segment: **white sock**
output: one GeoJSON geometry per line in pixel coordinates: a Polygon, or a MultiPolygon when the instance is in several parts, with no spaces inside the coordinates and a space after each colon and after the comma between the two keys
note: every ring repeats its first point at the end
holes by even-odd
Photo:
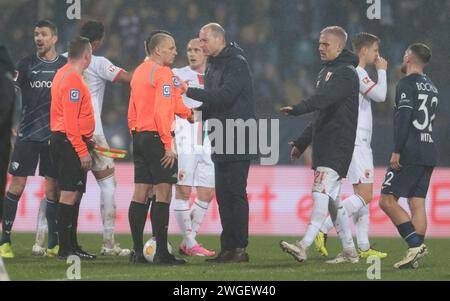
{"type": "Polygon", "coordinates": [[[355,224],[356,232],[357,243],[360,250],[362,251],[366,251],[370,248],[369,235],[370,213],[370,209],[368,205],[367,205],[360,209],[358,213],[353,216],[353,220],[355,224]]]}
{"type": "Polygon", "coordinates": [[[193,238],[193,233],[190,212],[189,203],[190,202],[186,200],[176,199],[173,202],[173,208],[175,213],[175,217],[178,225],[180,229],[180,233],[182,234],[184,243],[187,248],[191,248],[197,244],[194,237],[193,238]]]}
{"type": "MultiPolygon", "coordinates": [[[[342,201],[342,204],[347,213],[348,216],[353,218],[358,217],[361,210],[366,207],[365,203],[362,198],[357,195],[353,195],[349,197],[342,201]]],[[[324,223],[321,228],[322,233],[328,233],[334,226],[334,225],[330,215],[324,223]]],[[[355,226],[356,222],[354,218],[355,226]]]]}
{"type": "Polygon", "coordinates": [[[347,212],[348,217],[352,217],[354,214],[358,213],[361,208],[362,208],[367,205],[366,204],[363,198],[355,194],[347,198],[342,201],[342,204],[347,212]]]}
{"type": "Polygon", "coordinates": [[[47,200],[45,196],[44,196],[41,201],[39,207],[36,228],[36,233],[35,244],[41,247],[44,247],[45,238],[45,234],[47,230],[47,226],[46,211],[47,200]]]}
{"type": "Polygon", "coordinates": [[[114,175],[101,180],[97,181],[100,188],[100,209],[102,218],[103,228],[103,244],[109,248],[113,248],[115,243],[114,238],[114,233],[116,212],[115,193],[116,187],[116,183],[114,175]]]}
{"type": "Polygon", "coordinates": [[[311,220],[307,228],[305,235],[300,243],[306,248],[310,246],[314,241],[319,231],[327,216],[329,203],[329,197],[328,195],[316,192],[313,192],[313,201],[314,203],[312,213],[311,220]]]}
{"type": "Polygon", "coordinates": [[[334,225],[333,222],[331,218],[331,216],[328,216],[322,226],[320,230],[322,232],[326,234],[330,232],[333,227],[334,229],[334,225]]]}
{"type": "Polygon", "coordinates": [[[4,265],[2,257],[0,255],[0,281],[10,281],[8,274],[4,265]]]}
{"type": "Polygon", "coordinates": [[[344,250],[352,249],[353,250],[355,249],[348,216],[346,211],[343,207],[342,203],[339,199],[330,201],[330,208],[329,206],[330,214],[337,232],[341,240],[344,250]]]}
{"type": "Polygon", "coordinates": [[[198,199],[196,199],[192,207],[190,215],[191,215],[192,227],[192,231],[194,235],[194,237],[196,237],[203,221],[210,204],[209,202],[205,202],[198,199]]]}

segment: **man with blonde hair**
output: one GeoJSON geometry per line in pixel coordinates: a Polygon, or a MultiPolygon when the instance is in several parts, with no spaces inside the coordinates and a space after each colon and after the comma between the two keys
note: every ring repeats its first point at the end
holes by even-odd
{"type": "Polygon", "coordinates": [[[303,239],[292,244],[284,241],[279,242],[281,249],[294,257],[297,261],[302,262],[307,259],[307,250],[312,244],[328,214],[330,214],[343,245],[343,254],[339,258],[340,262],[358,263],[358,257],[353,240],[347,216],[339,198],[342,178],[346,177],[352,157],[355,142],[358,116],[358,104],[359,82],[356,70],[359,60],[357,56],[345,48],[348,34],[341,27],[333,26],[323,29],[320,35],[319,48],[320,57],[324,65],[318,76],[316,94],[297,105],[281,108],[281,112],[290,115],[297,116],[313,112],[318,112],[317,118],[309,125],[295,142],[290,142],[293,146],[291,155],[293,159],[298,159],[305,149],[312,143],[314,176],[313,195],[314,205],[310,223],[303,239]]]}

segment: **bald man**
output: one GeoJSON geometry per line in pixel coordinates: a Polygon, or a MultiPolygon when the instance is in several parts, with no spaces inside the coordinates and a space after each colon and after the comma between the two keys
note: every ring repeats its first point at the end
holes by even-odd
{"type": "MultiPolygon", "coordinates": [[[[358,114],[359,79],[356,71],[359,61],[359,57],[346,49],[347,33],[341,27],[331,26],[322,30],[319,41],[319,53],[324,66],[319,73],[315,95],[294,106],[285,107],[280,110],[288,115],[297,116],[313,112],[319,113],[316,119],[309,125],[295,142],[291,142],[292,146],[292,158],[298,159],[308,146],[312,143],[314,176],[313,195],[314,205],[311,220],[303,239],[292,244],[284,241],[279,242],[281,249],[294,257],[297,261],[302,262],[307,259],[307,250],[312,244],[328,214],[330,214],[343,246],[343,252],[328,263],[357,263],[359,259],[353,240],[348,219],[340,200],[341,179],[346,177],[350,165],[355,144],[358,114]]],[[[365,202],[361,198],[359,206],[364,206],[365,202]]]]}
{"type": "MultiPolygon", "coordinates": [[[[212,140],[212,153],[211,158],[214,163],[215,175],[216,193],[221,221],[223,230],[221,236],[221,251],[218,256],[207,260],[214,263],[241,262],[249,262],[249,257],[246,248],[248,244],[248,224],[249,208],[246,188],[250,164],[250,160],[257,158],[257,152],[251,150],[256,148],[256,143],[250,143],[252,138],[257,137],[257,133],[249,133],[248,127],[237,128],[237,133],[241,130],[245,131],[245,136],[234,135],[235,127],[226,126],[232,122],[236,124],[255,120],[252,80],[250,70],[242,49],[235,43],[226,44],[224,29],[218,23],[211,23],[204,26],[199,32],[200,46],[208,57],[208,64],[205,79],[205,89],[190,87],[185,95],[204,104],[198,109],[201,110],[203,119],[211,120],[222,125],[222,141],[212,140]],[[239,119],[244,122],[235,122],[239,119]]],[[[220,135],[214,134],[215,138],[220,135]]],[[[213,125],[211,121],[209,128],[213,125]]]]}

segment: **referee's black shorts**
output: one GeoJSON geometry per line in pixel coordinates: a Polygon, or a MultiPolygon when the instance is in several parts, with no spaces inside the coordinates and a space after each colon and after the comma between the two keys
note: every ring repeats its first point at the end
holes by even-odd
{"type": "Polygon", "coordinates": [[[135,184],[150,184],[154,185],[163,183],[172,184],[177,184],[177,161],[172,168],[162,168],[161,161],[165,154],[165,149],[158,133],[159,132],[135,132],[133,135],[133,150],[135,178],[135,184]]]}
{"type": "Polygon", "coordinates": [[[87,176],[87,172],[82,169],[80,160],[77,153],[65,134],[60,132],[53,132],[50,141],[50,155],[57,172],[57,176],[56,178],[61,191],[79,192],[84,193],[86,189],[87,176]]]}

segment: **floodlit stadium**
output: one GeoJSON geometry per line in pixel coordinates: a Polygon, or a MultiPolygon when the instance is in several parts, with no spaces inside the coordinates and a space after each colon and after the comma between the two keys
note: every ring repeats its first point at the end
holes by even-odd
{"type": "Polygon", "coordinates": [[[449,280],[450,216],[450,108],[448,104],[450,0],[314,0],[233,0],[221,1],[183,0],[73,0],[0,0],[0,68],[2,79],[0,186],[2,233],[0,244],[0,280],[227,281],[296,281],[449,280]],[[13,87],[12,105],[7,105],[9,86],[13,87]],[[171,248],[159,248],[157,242],[167,242],[171,248]]]}

